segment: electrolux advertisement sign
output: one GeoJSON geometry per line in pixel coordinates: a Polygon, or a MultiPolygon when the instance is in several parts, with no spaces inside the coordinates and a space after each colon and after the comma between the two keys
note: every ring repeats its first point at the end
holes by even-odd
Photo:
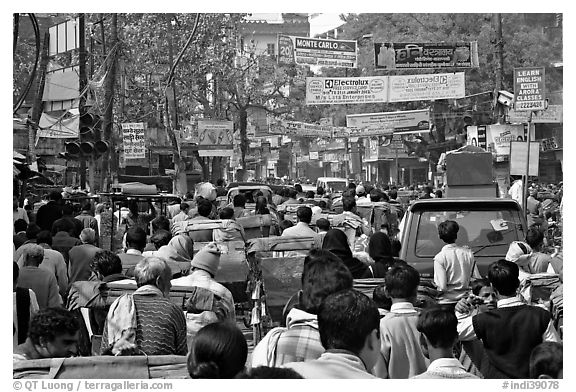
{"type": "Polygon", "coordinates": [[[468,68],[479,67],[478,52],[478,46],[476,41],[471,42],[453,43],[374,43],[375,69],[422,69],[461,68],[468,68]]]}
{"type": "Polygon", "coordinates": [[[375,77],[328,78],[316,77],[306,77],[306,104],[310,105],[363,103],[378,103],[387,102],[387,93],[388,81],[387,77],[381,76],[375,77]]]}
{"type": "Polygon", "coordinates": [[[430,128],[430,113],[429,109],[423,109],[421,110],[401,111],[393,112],[371,113],[354,114],[346,116],[347,127],[354,128],[374,128],[391,129],[395,133],[429,132],[430,128]]]}
{"type": "Polygon", "coordinates": [[[545,69],[542,67],[529,67],[525,68],[514,68],[514,109],[517,111],[529,111],[544,110],[546,109],[545,102],[545,69]]]}
{"type": "Polygon", "coordinates": [[[279,63],[290,63],[294,62],[299,65],[313,65],[334,67],[357,68],[357,41],[326,39],[317,39],[313,38],[278,35],[279,63]]]}
{"type": "Polygon", "coordinates": [[[399,102],[423,100],[435,100],[442,99],[461,98],[465,96],[465,72],[460,72],[456,73],[430,74],[389,76],[389,98],[388,102],[399,102]]]}

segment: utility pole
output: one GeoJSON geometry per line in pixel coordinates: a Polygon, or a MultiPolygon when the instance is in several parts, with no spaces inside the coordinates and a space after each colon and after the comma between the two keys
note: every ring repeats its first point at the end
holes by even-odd
{"type": "Polygon", "coordinates": [[[495,51],[496,69],[495,80],[494,103],[495,101],[494,110],[494,117],[498,123],[502,123],[503,118],[502,107],[497,101],[499,91],[503,89],[503,72],[504,68],[503,55],[503,46],[504,46],[502,34],[502,19],[500,13],[495,13],[493,17],[495,28],[495,51]]]}
{"type": "MultiPolygon", "coordinates": [[[[79,113],[80,117],[86,114],[86,109],[85,105],[86,99],[84,91],[87,85],[86,62],[86,53],[85,30],[85,13],[80,13],[78,17],[79,23],[79,113]]],[[[79,164],[80,178],[80,188],[85,190],[86,182],[86,158],[82,152],[80,152],[79,164]]],[[[79,132],[80,143],[83,142],[82,134],[79,132]]]]}
{"type": "Polygon", "coordinates": [[[29,162],[31,163],[35,162],[37,158],[35,152],[36,133],[38,129],[38,125],[41,117],[43,105],[42,100],[46,77],[47,67],[49,59],[49,33],[45,32],[39,68],[39,72],[37,80],[37,84],[35,90],[36,92],[33,103],[31,117],[31,121],[28,125],[29,132],[28,133],[28,154],[29,162]]]}
{"type": "MultiPolygon", "coordinates": [[[[110,52],[108,61],[110,62],[109,70],[106,76],[104,88],[104,94],[105,110],[103,120],[103,140],[109,143],[108,149],[102,159],[102,190],[106,190],[108,184],[112,183],[113,179],[117,174],[117,160],[115,146],[115,139],[113,133],[113,119],[114,87],[116,76],[117,55],[118,51],[114,49],[110,52]]],[[[111,48],[115,48],[117,41],[117,14],[112,12],[111,21],[111,48]]],[[[103,54],[105,54],[104,40],[103,43],[103,54]]],[[[102,19],[102,31],[104,27],[102,19]]]]}

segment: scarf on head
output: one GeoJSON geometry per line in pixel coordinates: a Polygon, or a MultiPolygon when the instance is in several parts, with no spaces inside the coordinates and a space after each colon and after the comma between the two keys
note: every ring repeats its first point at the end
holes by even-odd
{"type": "Polygon", "coordinates": [[[173,237],[168,244],[163,246],[159,249],[157,251],[145,252],[143,256],[154,256],[163,258],[168,264],[171,269],[173,275],[179,273],[186,274],[190,269],[194,250],[193,247],[193,240],[186,235],[178,235],[173,237]]]}

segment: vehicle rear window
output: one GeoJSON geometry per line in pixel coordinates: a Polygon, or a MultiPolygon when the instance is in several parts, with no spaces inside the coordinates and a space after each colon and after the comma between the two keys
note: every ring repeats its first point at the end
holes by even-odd
{"type": "Polygon", "coordinates": [[[231,202],[235,196],[239,193],[242,193],[246,198],[246,202],[249,203],[255,203],[256,197],[256,193],[261,192],[262,192],[264,197],[266,197],[269,203],[271,202],[272,198],[272,194],[266,189],[242,189],[238,190],[232,190],[229,195],[229,198],[231,202]]]}
{"type": "Polygon", "coordinates": [[[415,254],[419,257],[434,257],[445,244],[438,236],[438,225],[445,220],[452,220],[458,223],[460,227],[456,244],[469,246],[477,256],[496,256],[505,254],[511,242],[522,239],[523,234],[520,229],[521,221],[517,211],[508,210],[492,211],[488,210],[478,211],[423,211],[419,212],[415,254]],[[504,220],[503,230],[495,231],[491,223],[492,220],[504,220]]]}
{"type": "Polygon", "coordinates": [[[346,190],[347,186],[346,182],[327,182],[327,187],[333,192],[343,192],[346,190]]]}

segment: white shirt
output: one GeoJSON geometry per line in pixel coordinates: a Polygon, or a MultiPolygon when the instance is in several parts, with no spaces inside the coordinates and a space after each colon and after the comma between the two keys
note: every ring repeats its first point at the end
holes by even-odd
{"type": "MultiPolygon", "coordinates": [[[[461,247],[455,244],[446,244],[434,258],[434,282],[441,292],[438,303],[455,303],[467,293],[474,263],[474,257],[470,248],[465,247],[461,247]]],[[[481,277],[477,266],[474,266],[474,277],[480,279],[481,277]]]]}
{"type": "Polygon", "coordinates": [[[516,200],[520,205],[521,206],[523,205],[522,200],[523,199],[522,180],[516,180],[511,186],[508,192],[508,193],[512,199],[516,200]]]}
{"type": "MultiPolygon", "coordinates": [[[[477,339],[473,326],[472,320],[473,316],[472,314],[468,314],[468,315],[457,312],[456,313],[458,320],[457,330],[461,341],[468,341],[477,339]]],[[[560,338],[556,330],[553,325],[553,321],[551,319],[547,328],[542,337],[543,341],[556,342],[560,342],[560,338]]],[[[525,305],[518,297],[512,297],[503,299],[497,301],[497,308],[501,308],[525,305]]]]}
{"type": "Polygon", "coordinates": [[[455,379],[470,378],[477,379],[478,377],[470,373],[468,373],[458,359],[454,358],[440,358],[431,362],[426,372],[411,378],[418,379],[433,379],[442,378],[455,379]]]}
{"type": "Polygon", "coordinates": [[[312,237],[316,236],[316,232],[310,228],[308,224],[303,222],[298,222],[295,226],[285,229],[282,233],[282,237],[288,237],[286,236],[297,237],[312,237]]]}

